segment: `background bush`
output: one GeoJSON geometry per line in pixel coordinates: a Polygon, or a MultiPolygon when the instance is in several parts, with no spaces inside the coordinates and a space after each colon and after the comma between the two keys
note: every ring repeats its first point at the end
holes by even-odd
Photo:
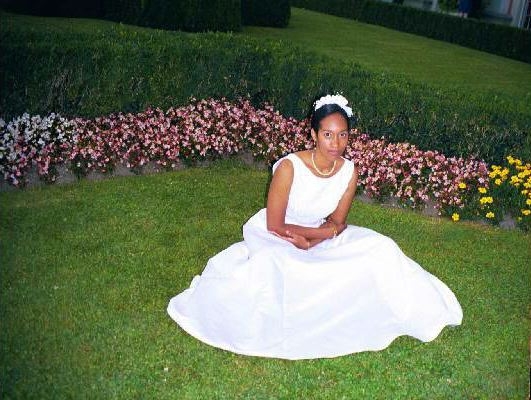
{"type": "Polygon", "coordinates": [[[263,26],[284,27],[288,25],[290,17],[290,0],[0,0],[0,6],[10,11],[31,15],[44,16],[99,18],[136,25],[172,30],[181,30],[193,32],[216,31],[240,31],[242,24],[263,26]]]}
{"type": "Polygon", "coordinates": [[[479,21],[474,19],[466,19],[440,13],[371,0],[292,0],[292,5],[316,11],[353,19],[372,24],[383,26],[397,30],[420,35],[461,45],[467,47],[531,63],[531,32],[513,27],[479,21]]]}
{"type": "Polygon", "coordinates": [[[102,0],[103,18],[119,22],[134,24],[138,24],[140,23],[147,4],[149,0],[102,0]]]}
{"type": "MultiPolygon", "coordinates": [[[[79,17],[96,18],[100,18],[104,16],[103,2],[108,0],[0,0],[0,6],[12,11],[31,15],[48,16],[79,17]]],[[[122,1],[129,3],[127,0],[122,1]]]]}
{"type": "Polygon", "coordinates": [[[241,0],[242,16],[243,25],[267,26],[278,27],[287,27],[291,15],[290,0],[241,0]]]}
{"type": "Polygon", "coordinates": [[[149,0],[140,23],[142,25],[159,28],[173,30],[182,30],[194,32],[211,31],[237,31],[241,30],[241,5],[240,0],[149,0]]]}
{"type": "Polygon", "coordinates": [[[517,99],[508,96],[475,94],[467,91],[445,90],[414,83],[393,75],[372,73],[355,64],[334,62],[286,43],[253,39],[245,36],[220,33],[192,34],[145,29],[101,21],[90,21],[90,25],[15,16],[0,13],[0,114],[5,120],[26,112],[33,114],[47,114],[53,111],[68,116],[96,117],[118,111],[141,111],[150,106],[167,108],[188,103],[190,98],[226,97],[231,100],[241,96],[250,97],[256,106],[267,100],[285,115],[303,118],[307,112],[312,98],[316,93],[342,91],[351,101],[361,130],[375,137],[383,136],[393,141],[411,142],[426,150],[439,150],[449,155],[474,155],[491,162],[500,162],[507,153],[531,160],[531,111],[528,106],[531,98],[517,99]],[[33,23],[19,23],[26,18],[31,18],[33,23]]]}
{"type": "Polygon", "coordinates": [[[173,30],[182,30],[195,32],[210,31],[241,31],[241,5],[240,0],[0,0],[0,5],[6,9],[15,12],[33,15],[96,18],[103,18],[115,21],[158,28],[173,30]]]}

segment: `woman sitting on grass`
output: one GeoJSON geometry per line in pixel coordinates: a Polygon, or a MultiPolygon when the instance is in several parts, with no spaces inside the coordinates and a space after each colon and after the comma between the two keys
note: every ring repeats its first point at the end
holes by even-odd
{"type": "Polygon", "coordinates": [[[210,259],[201,276],[193,277],[190,288],[170,300],[167,313],[187,332],[205,343],[240,354],[291,359],[303,359],[338,356],[363,351],[384,349],[398,336],[409,335],[424,341],[434,340],[445,325],[460,325],[462,318],[462,310],[455,296],[445,284],[407,257],[391,239],[369,229],[345,224],[356,191],[357,171],[354,163],[342,157],[348,142],[352,112],[342,95],[320,97],[314,104],[311,117],[311,134],[315,144],[315,149],[290,154],[275,163],[266,208],[259,211],[243,227],[244,241],[234,244],[210,259]]]}

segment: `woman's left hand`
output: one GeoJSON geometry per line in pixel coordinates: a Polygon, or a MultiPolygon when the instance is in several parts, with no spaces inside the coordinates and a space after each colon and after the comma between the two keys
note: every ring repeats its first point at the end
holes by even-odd
{"type": "Polygon", "coordinates": [[[333,234],[334,232],[336,236],[340,234],[346,229],[347,225],[348,224],[343,223],[337,224],[333,222],[333,221],[329,219],[324,222],[321,226],[322,227],[330,229],[333,234]]]}

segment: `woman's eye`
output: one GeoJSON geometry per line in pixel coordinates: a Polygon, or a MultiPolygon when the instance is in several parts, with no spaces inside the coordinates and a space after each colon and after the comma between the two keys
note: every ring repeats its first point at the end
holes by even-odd
{"type": "Polygon", "coordinates": [[[325,138],[327,138],[331,137],[331,133],[329,132],[325,132],[324,135],[325,138]]]}

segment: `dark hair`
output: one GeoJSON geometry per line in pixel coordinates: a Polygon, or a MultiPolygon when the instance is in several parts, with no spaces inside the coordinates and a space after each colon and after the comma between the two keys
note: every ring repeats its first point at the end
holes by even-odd
{"type": "Polygon", "coordinates": [[[308,117],[310,121],[310,125],[313,130],[317,133],[320,127],[321,120],[332,114],[336,113],[340,113],[344,117],[347,122],[348,130],[350,130],[355,120],[351,117],[349,118],[346,112],[343,108],[337,104],[326,104],[322,106],[317,110],[314,110],[315,104],[318,100],[324,96],[324,93],[319,95],[315,96],[310,106],[308,117]]]}
{"type": "Polygon", "coordinates": [[[321,120],[332,114],[337,113],[341,114],[345,119],[347,123],[348,131],[350,131],[351,127],[351,121],[346,112],[342,107],[337,104],[325,104],[318,109],[313,111],[310,118],[310,125],[313,130],[317,133],[319,131],[320,125],[321,120]]]}

